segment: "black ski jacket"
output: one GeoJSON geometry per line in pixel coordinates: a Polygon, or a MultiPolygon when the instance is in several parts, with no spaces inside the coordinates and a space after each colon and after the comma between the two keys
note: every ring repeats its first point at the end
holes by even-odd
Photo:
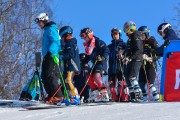
{"type": "Polygon", "coordinates": [[[160,46],[158,46],[158,42],[156,40],[152,35],[148,40],[144,40],[143,42],[144,46],[144,52],[143,53],[148,55],[148,56],[153,58],[154,61],[158,59],[155,53],[156,53],[156,49],[160,46]]]}
{"type": "Polygon", "coordinates": [[[143,43],[140,37],[140,33],[139,31],[135,31],[135,32],[130,35],[129,36],[129,40],[128,38],[127,44],[126,57],[128,57],[133,61],[142,61],[143,59],[142,60],[143,48],[143,43]]]}

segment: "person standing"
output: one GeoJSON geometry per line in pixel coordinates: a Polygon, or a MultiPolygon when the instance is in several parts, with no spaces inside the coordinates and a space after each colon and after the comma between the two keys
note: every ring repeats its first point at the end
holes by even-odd
{"type": "MultiPolygon", "coordinates": [[[[111,36],[113,40],[112,39],[111,44],[108,45],[109,51],[110,51],[109,56],[109,64],[108,73],[109,87],[112,97],[112,101],[119,101],[119,97],[121,96],[122,97],[120,94],[120,91],[121,90],[117,90],[119,91],[117,94],[116,91],[116,87],[117,85],[116,84],[118,79],[118,83],[121,81],[122,81],[123,77],[122,79],[123,74],[124,74],[122,70],[123,70],[123,65],[122,61],[124,52],[126,49],[126,44],[121,38],[121,30],[115,27],[111,31],[111,36]],[[119,95],[119,96],[117,95],[118,93],[119,95]]],[[[120,85],[119,83],[118,85],[118,88],[121,88],[120,85]]],[[[122,93],[124,90],[121,91],[122,93]]],[[[124,102],[124,99],[123,100],[124,102]]]]}
{"type": "Polygon", "coordinates": [[[45,98],[45,101],[49,101],[51,99],[52,102],[59,102],[63,100],[63,95],[60,89],[59,91],[58,91],[54,98],[51,98],[59,87],[58,83],[59,75],[58,67],[59,61],[59,56],[58,52],[60,48],[60,38],[58,32],[58,28],[56,24],[52,21],[48,21],[49,19],[46,13],[42,13],[40,14],[39,14],[35,20],[35,21],[39,26],[40,28],[44,30],[43,36],[42,39],[42,54],[43,58],[42,67],[42,71],[41,76],[43,84],[47,94],[48,94],[47,98],[45,98]]]}
{"type": "Polygon", "coordinates": [[[145,87],[146,83],[148,87],[147,87],[150,92],[151,90],[152,95],[154,100],[157,101],[159,100],[159,95],[155,86],[154,87],[154,82],[156,75],[157,67],[156,62],[157,58],[155,52],[157,51],[154,51],[158,48],[158,44],[155,38],[149,34],[150,32],[149,28],[146,26],[141,26],[138,30],[141,34],[141,38],[143,41],[144,50],[143,55],[143,64],[140,69],[139,78],[139,83],[140,87],[142,90],[144,100],[147,101],[147,93],[145,87]]]}
{"type": "Polygon", "coordinates": [[[79,75],[75,75],[74,78],[74,84],[80,94],[81,90],[82,92],[84,85],[85,87],[84,90],[80,96],[80,97],[84,103],[87,103],[88,102],[89,94],[89,89],[90,89],[89,85],[85,86],[86,83],[87,81],[87,77],[90,70],[90,67],[88,63],[85,59],[86,55],[85,53],[80,53],[79,56],[80,60],[81,72],[79,75]]]}
{"type": "Polygon", "coordinates": [[[126,82],[129,89],[130,97],[130,101],[137,101],[137,102],[142,100],[142,92],[140,88],[138,83],[137,78],[140,68],[142,64],[143,58],[142,59],[143,51],[143,45],[142,41],[140,37],[140,32],[136,31],[136,24],[132,21],[127,21],[129,22],[125,22],[124,27],[124,31],[128,37],[129,38],[127,42],[127,47],[125,57],[123,60],[124,64],[127,64],[126,73],[125,71],[126,77],[126,82]]]}
{"type": "Polygon", "coordinates": [[[109,101],[109,98],[107,90],[103,84],[102,79],[102,75],[107,75],[107,63],[109,52],[109,50],[104,41],[100,40],[99,38],[94,36],[93,30],[91,28],[87,27],[88,28],[83,28],[80,33],[80,37],[85,40],[84,44],[83,44],[85,48],[86,57],[85,59],[92,62],[92,67],[90,71],[90,73],[88,77],[89,79],[88,83],[92,91],[92,92],[89,98],[88,99],[89,102],[95,101],[96,102],[105,101],[109,101]]]}
{"type": "Polygon", "coordinates": [[[180,39],[176,34],[174,30],[173,30],[171,25],[168,23],[163,23],[159,25],[157,29],[158,34],[165,40],[163,44],[159,47],[156,49],[156,53],[158,57],[159,56],[162,57],[164,52],[164,48],[168,46],[170,42],[170,40],[180,40],[180,39]]]}
{"type": "Polygon", "coordinates": [[[79,53],[79,49],[77,45],[77,40],[72,35],[73,33],[73,29],[69,26],[64,26],[59,30],[59,34],[64,43],[63,52],[62,50],[59,54],[61,55],[64,65],[64,73],[65,81],[67,88],[69,91],[69,96],[71,101],[66,100],[62,101],[65,102],[67,104],[71,104],[75,105],[80,104],[80,98],[78,94],[78,92],[73,83],[73,79],[75,74],[80,74],[81,70],[80,65],[79,53]]]}

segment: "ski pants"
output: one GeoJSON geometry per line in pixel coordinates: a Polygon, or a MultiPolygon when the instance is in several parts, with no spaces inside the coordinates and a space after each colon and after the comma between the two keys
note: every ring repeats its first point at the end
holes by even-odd
{"type": "MultiPolygon", "coordinates": [[[[83,70],[82,69],[81,74],[77,75],[74,76],[74,84],[78,91],[80,93],[84,86],[87,80],[88,72],[88,70],[83,70]]],[[[87,85],[84,90],[80,96],[80,97],[84,96],[84,100],[87,100],[89,97],[89,89],[90,89],[89,85],[87,85]]]]}
{"type": "Polygon", "coordinates": [[[154,82],[156,75],[156,69],[151,63],[147,62],[146,61],[146,65],[143,64],[140,69],[139,78],[139,83],[141,90],[142,88],[142,93],[146,93],[145,86],[148,82],[149,86],[150,84],[154,84],[154,82]]]}
{"type": "Polygon", "coordinates": [[[103,88],[102,81],[102,77],[100,72],[95,72],[94,74],[88,75],[89,80],[88,83],[91,89],[92,90],[99,89],[103,88]]]}
{"type": "Polygon", "coordinates": [[[65,79],[66,77],[65,81],[67,88],[70,92],[71,97],[72,96],[74,96],[78,95],[78,94],[77,90],[72,82],[73,82],[73,77],[74,79],[75,72],[71,71],[67,71],[66,75],[65,73],[65,79]]]}
{"type": "MultiPolygon", "coordinates": [[[[59,86],[58,82],[60,74],[59,76],[59,73],[58,66],[55,64],[52,58],[48,53],[43,59],[42,68],[42,72],[41,76],[43,84],[47,94],[48,94],[48,97],[52,97],[58,88],[59,86]]],[[[60,89],[56,95],[56,97],[62,97],[63,95],[60,89]]]]}
{"type": "Polygon", "coordinates": [[[133,62],[129,62],[125,68],[125,71],[126,83],[129,88],[131,85],[131,80],[136,79],[137,79],[138,74],[141,66],[142,64],[142,62],[140,61],[131,61],[133,62]]]}

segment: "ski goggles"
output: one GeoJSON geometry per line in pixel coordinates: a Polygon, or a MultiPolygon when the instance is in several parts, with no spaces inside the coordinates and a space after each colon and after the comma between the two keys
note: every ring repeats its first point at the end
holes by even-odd
{"type": "Polygon", "coordinates": [[[84,33],[81,33],[80,36],[82,39],[87,37],[88,36],[84,33]]]}

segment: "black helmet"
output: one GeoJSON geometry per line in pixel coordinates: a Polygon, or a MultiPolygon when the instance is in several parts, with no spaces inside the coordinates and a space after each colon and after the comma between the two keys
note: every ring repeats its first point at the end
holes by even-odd
{"type": "Polygon", "coordinates": [[[116,33],[114,32],[119,33],[119,37],[121,37],[122,36],[121,31],[121,30],[116,27],[114,27],[111,31],[111,36],[113,39],[113,33],[116,33]]]}
{"type": "Polygon", "coordinates": [[[150,30],[147,26],[142,26],[137,30],[140,31],[142,34],[143,32],[146,36],[147,38],[149,36],[150,30]]]}
{"type": "Polygon", "coordinates": [[[162,31],[163,32],[166,34],[168,30],[172,28],[170,24],[168,23],[163,23],[159,25],[157,31],[160,35],[162,35],[162,31]]]}
{"type": "Polygon", "coordinates": [[[69,26],[66,26],[62,27],[59,31],[59,33],[60,37],[64,37],[63,36],[68,34],[72,35],[73,31],[73,29],[69,26]]]}
{"type": "Polygon", "coordinates": [[[93,30],[91,28],[87,27],[88,28],[83,28],[80,32],[80,36],[81,38],[87,36],[91,39],[92,38],[94,34],[93,35],[93,30]]]}

